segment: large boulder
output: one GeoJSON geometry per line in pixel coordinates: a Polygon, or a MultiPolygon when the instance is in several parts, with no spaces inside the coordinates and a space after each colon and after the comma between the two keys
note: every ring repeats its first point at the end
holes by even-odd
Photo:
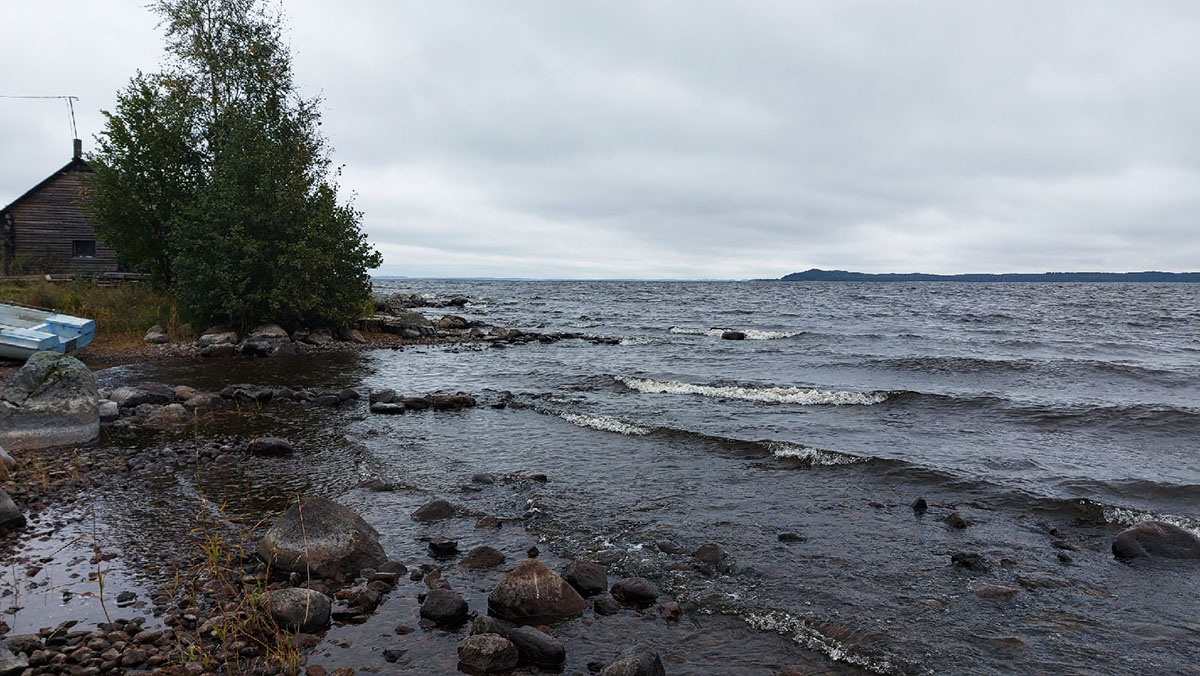
{"type": "Polygon", "coordinates": [[[322,630],[329,625],[331,613],[331,599],[324,594],[314,590],[294,587],[289,587],[268,592],[267,597],[268,611],[279,626],[286,629],[296,629],[302,633],[311,633],[322,630]]]}
{"type": "Polygon", "coordinates": [[[1169,523],[1158,521],[1145,521],[1123,531],[1116,536],[1112,543],[1112,552],[1117,558],[1128,559],[1153,556],[1167,558],[1200,560],[1200,539],[1190,531],[1169,523]]]}
{"type": "Polygon", "coordinates": [[[354,576],[363,568],[376,568],[386,562],[387,558],[378,540],[379,534],[357,514],[348,508],[322,497],[311,496],[292,504],[259,542],[256,552],[276,569],[286,572],[308,573],[320,577],[331,577],[339,573],[354,576]]]}
{"type": "Polygon", "coordinates": [[[90,442],[99,435],[98,393],[94,376],[82,362],[70,356],[52,352],[34,353],[0,392],[0,445],[16,450],[70,445],[90,442]]]}
{"type": "Polygon", "coordinates": [[[206,330],[196,342],[202,348],[221,345],[235,345],[238,341],[238,334],[227,327],[221,326],[214,326],[206,330]]]}
{"type": "Polygon", "coordinates": [[[533,623],[553,622],[579,616],[587,607],[587,603],[568,582],[536,559],[525,559],[505,575],[490,594],[488,600],[489,613],[498,617],[515,621],[533,623]]]}
{"type": "Polygon", "coordinates": [[[276,324],[260,324],[253,329],[244,339],[241,344],[240,349],[243,354],[254,356],[264,356],[276,353],[285,344],[290,345],[291,339],[288,333],[276,324]]]}
{"type": "Polygon", "coordinates": [[[21,528],[26,525],[26,518],[8,494],[0,487],[0,529],[9,529],[9,530],[21,528]]]}

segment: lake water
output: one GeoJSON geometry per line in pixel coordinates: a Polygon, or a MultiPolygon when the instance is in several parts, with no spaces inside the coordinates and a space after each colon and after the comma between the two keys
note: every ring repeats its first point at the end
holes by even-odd
{"type": "MultiPolygon", "coordinates": [[[[609,560],[611,573],[647,576],[684,605],[685,622],[670,626],[654,616],[582,620],[563,629],[572,674],[634,637],[663,653],[668,673],[777,673],[781,668],[892,673],[1193,673],[1200,664],[1200,575],[1195,562],[1117,562],[1110,541],[1121,528],[1151,517],[1200,530],[1200,285],[542,282],[381,280],[376,290],[472,298],[456,315],[503,326],[617,338],[617,345],[578,340],[520,346],[410,347],[296,362],[236,361],[224,366],[140,366],[101,374],[112,382],[150,380],[217,388],[230,382],[392,388],[404,394],[463,390],[491,403],[507,392],[527,407],[478,408],[455,414],[366,415],[365,406],[255,422],[291,435],[309,467],[328,468],[261,491],[253,467],[234,477],[188,478],[161,489],[187,494],[193,480],[235,511],[277,507],[298,490],[322,491],[352,506],[381,531],[390,554],[411,563],[424,555],[407,514],[435,495],[512,521],[497,537],[473,532],[473,519],[452,520],[420,533],[460,538],[460,547],[499,542],[511,559],[535,542],[552,563],[579,556],[609,560]],[[717,544],[727,555],[724,571],[699,567],[690,553],[706,542],[717,544]],[[470,483],[478,471],[503,475],[547,474],[547,483],[515,480],[481,488],[470,483]],[[980,554],[987,572],[951,566],[954,553],[980,554]],[[380,492],[356,487],[363,478],[378,478],[400,489],[380,492]],[[972,524],[960,530],[943,521],[954,512],[972,524]],[[744,331],[747,340],[722,340],[724,329],[744,331]],[[909,507],[920,496],[930,507],[922,516],[909,507]]],[[[416,622],[411,600],[384,604],[377,627],[333,630],[322,654],[368,666],[372,657],[336,645],[347,636],[374,647],[397,621],[416,622]]],[[[455,637],[413,635],[411,673],[436,673],[433,655],[452,655],[455,637]]],[[[475,610],[495,577],[464,582],[475,610]]]]}

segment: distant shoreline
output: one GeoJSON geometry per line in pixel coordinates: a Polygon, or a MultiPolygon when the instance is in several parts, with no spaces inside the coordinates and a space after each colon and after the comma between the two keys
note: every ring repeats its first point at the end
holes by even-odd
{"type": "Polygon", "coordinates": [[[1025,283],[1050,282],[1103,283],[1123,282],[1152,283],[1175,282],[1200,283],[1200,272],[1177,273],[1153,271],[1117,273],[1094,272],[1003,273],[999,274],[982,273],[945,275],[921,273],[883,273],[879,274],[831,270],[812,269],[787,275],[776,281],[868,282],[974,282],[978,283],[997,282],[1021,282],[1025,283]]]}

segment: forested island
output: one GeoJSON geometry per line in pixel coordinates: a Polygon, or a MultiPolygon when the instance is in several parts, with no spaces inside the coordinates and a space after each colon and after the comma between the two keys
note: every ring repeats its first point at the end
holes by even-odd
{"type": "Polygon", "coordinates": [[[1063,282],[1087,283],[1132,282],[1175,282],[1200,283],[1200,272],[1177,273],[1153,271],[1119,273],[1089,272],[1008,273],[1000,274],[961,274],[947,275],[920,273],[883,273],[879,274],[855,272],[840,270],[823,270],[816,268],[786,275],[778,281],[871,282],[905,282],[922,281],[945,282],[1063,282]]]}

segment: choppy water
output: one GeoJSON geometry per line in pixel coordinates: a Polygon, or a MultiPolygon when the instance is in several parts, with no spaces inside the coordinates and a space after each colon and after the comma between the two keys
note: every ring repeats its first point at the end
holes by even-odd
{"type": "MultiPolygon", "coordinates": [[[[1200,667],[1200,571],[1192,562],[1119,563],[1108,549],[1115,532],[1152,515],[1200,531],[1200,285],[1166,285],[377,281],[378,290],[469,296],[474,301],[457,314],[499,325],[617,337],[618,346],[575,340],[518,347],[414,348],[300,362],[239,362],[236,371],[189,366],[126,368],[107,377],[217,387],[229,382],[349,385],[414,393],[433,391],[511,392],[530,408],[382,417],[350,409],[288,424],[319,473],[264,491],[249,477],[223,493],[217,476],[205,484],[226,501],[251,507],[308,488],[338,495],[383,532],[388,551],[403,559],[422,555],[407,513],[434,494],[526,524],[498,535],[514,556],[535,540],[550,557],[597,556],[614,559],[613,571],[650,576],[684,603],[695,623],[669,629],[649,620],[590,621],[569,629],[572,674],[630,630],[665,653],[669,673],[774,673],[782,667],[860,669],[883,673],[1195,673],[1200,667]],[[723,575],[696,570],[688,553],[707,541],[721,545],[733,566],[723,575]],[[546,473],[549,483],[514,482],[463,492],[473,473],[546,473]],[[991,563],[990,573],[967,572],[949,565],[954,552],[979,552],[991,563]],[[361,477],[380,477],[405,489],[383,493],[352,488],[361,477]],[[955,510],[973,525],[951,530],[941,520],[955,510]],[[721,340],[725,327],[747,332],[746,341],[721,340]],[[926,497],[929,513],[916,517],[908,504],[926,497]],[[319,470],[336,465],[346,475],[323,481],[319,470]],[[1056,539],[1078,548],[1064,564],[1056,539]],[[1008,600],[990,600],[999,584],[1008,600]]],[[[463,518],[429,530],[469,541],[473,521],[463,518]]],[[[410,609],[398,602],[380,610],[383,634],[410,609]]],[[[337,631],[371,645],[372,628],[337,631]]],[[[489,587],[477,582],[473,608],[489,587]]],[[[413,674],[431,667],[416,659],[413,674]]]]}

